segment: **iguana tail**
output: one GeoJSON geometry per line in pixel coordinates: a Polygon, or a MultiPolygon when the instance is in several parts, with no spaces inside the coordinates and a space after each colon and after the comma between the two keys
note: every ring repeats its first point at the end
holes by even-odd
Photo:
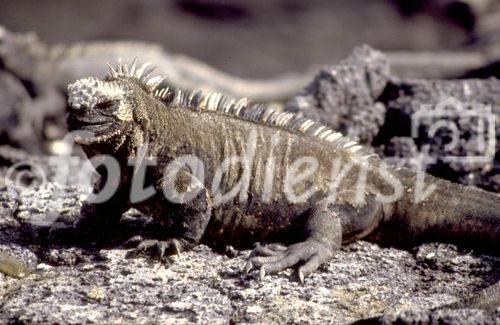
{"type": "Polygon", "coordinates": [[[405,169],[399,175],[404,187],[401,199],[387,207],[384,214],[384,225],[378,227],[381,231],[373,236],[382,237],[382,241],[397,245],[413,244],[417,242],[428,241],[453,242],[462,246],[481,249],[490,253],[499,254],[500,240],[500,195],[471,186],[465,186],[434,177],[426,174],[424,178],[419,178],[415,173],[405,169]]]}
{"type": "MultiPolygon", "coordinates": [[[[445,309],[481,309],[488,313],[494,313],[498,307],[500,302],[500,281],[479,292],[466,297],[453,303],[434,307],[429,310],[429,316],[431,316],[433,312],[439,311],[445,309]]],[[[386,315],[367,318],[358,320],[350,324],[352,325],[364,325],[387,324],[386,315]]],[[[389,323],[395,322],[393,321],[389,323]]]]}
{"type": "Polygon", "coordinates": [[[456,309],[467,308],[482,309],[488,312],[494,312],[500,305],[500,281],[478,292],[452,303],[434,308],[433,310],[446,309],[456,309]]]}

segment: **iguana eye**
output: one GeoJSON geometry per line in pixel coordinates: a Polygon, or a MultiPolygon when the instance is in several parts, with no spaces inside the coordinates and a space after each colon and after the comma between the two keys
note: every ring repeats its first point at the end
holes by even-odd
{"type": "Polygon", "coordinates": [[[95,108],[98,109],[109,109],[111,107],[115,106],[116,101],[114,100],[107,100],[100,102],[95,105],[95,108]]]}

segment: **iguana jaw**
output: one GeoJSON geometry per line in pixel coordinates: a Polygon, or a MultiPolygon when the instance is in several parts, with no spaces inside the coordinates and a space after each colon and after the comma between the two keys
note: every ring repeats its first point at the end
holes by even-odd
{"type": "Polygon", "coordinates": [[[100,115],[82,116],[77,115],[70,112],[67,117],[67,122],[68,130],[74,134],[74,138],[77,143],[87,145],[97,141],[102,138],[104,140],[109,138],[109,134],[113,133],[113,129],[117,129],[113,120],[109,118],[100,115]]]}
{"type": "Polygon", "coordinates": [[[70,131],[74,132],[74,138],[76,143],[80,144],[89,145],[93,143],[98,143],[103,142],[119,134],[120,130],[116,127],[114,132],[112,125],[109,123],[101,123],[97,124],[87,124],[82,125],[78,128],[70,128],[70,131]]]}
{"type": "Polygon", "coordinates": [[[104,143],[110,139],[112,138],[120,135],[120,130],[117,130],[117,131],[100,135],[95,136],[82,134],[76,134],[74,135],[74,139],[75,143],[82,145],[90,146],[94,144],[99,144],[104,143]]]}
{"type": "Polygon", "coordinates": [[[127,91],[125,85],[119,82],[108,80],[102,80],[94,78],[88,78],[79,80],[68,86],[68,95],[69,111],[67,119],[68,130],[74,134],[74,141],[79,144],[89,146],[96,144],[114,147],[115,150],[124,143],[124,139],[128,136],[128,131],[133,121],[132,106],[127,102],[126,95],[127,91]]]}

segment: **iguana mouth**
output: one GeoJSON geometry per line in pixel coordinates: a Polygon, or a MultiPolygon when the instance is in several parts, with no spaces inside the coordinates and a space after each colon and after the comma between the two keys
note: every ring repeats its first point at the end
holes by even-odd
{"type": "Polygon", "coordinates": [[[76,116],[70,113],[67,118],[67,123],[69,131],[82,130],[94,131],[97,132],[102,131],[110,126],[114,122],[112,119],[101,117],[94,116],[90,117],[84,117],[76,116]]]}
{"type": "Polygon", "coordinates": [[[115,122],[114,120],[107,118],[94,116],[90,117],[80,116],[76,116],[70,113],[67,118],[68,131],[75,133],[74,139],[76,143],[84,145],[88,145],[93,143],[97,141],[102,138],[107,137],[113,133],[113,125],[115,122]]]}

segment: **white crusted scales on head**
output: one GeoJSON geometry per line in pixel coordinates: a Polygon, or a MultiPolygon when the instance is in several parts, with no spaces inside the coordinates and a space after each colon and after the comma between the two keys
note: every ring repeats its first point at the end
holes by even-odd
{"type": "Polygon", "coordinates": [[[68,86],[68,104],[74,109],[79,109],[83,107],[90,108],[103,101],[110,100],[122,99],[126,92],[121,88],[111,83],[107,83],[95,78],[91,77],[85,79],[81,79],[68,86]]]}

